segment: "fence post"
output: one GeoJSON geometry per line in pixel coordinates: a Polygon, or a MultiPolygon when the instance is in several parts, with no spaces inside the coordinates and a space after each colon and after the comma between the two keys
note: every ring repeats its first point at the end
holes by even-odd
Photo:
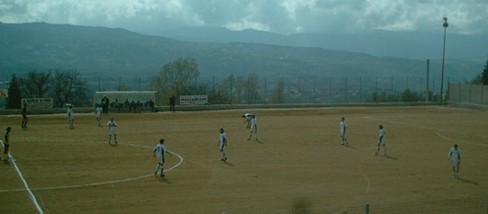
{"type": "Polygon", "coordinates": [[[366,203],[365,208],[365,214],[369,214],[369,203],[366,203]]]}
{"type": "Polygon", "coordinates": [[[483,95],[484,89],[484,87],[482,83],[480,86],[481,87],[480,100],[481,105],[485,104],[484,103],[483,100],[484,102],[483,98],[484,94],[483,95]]]}

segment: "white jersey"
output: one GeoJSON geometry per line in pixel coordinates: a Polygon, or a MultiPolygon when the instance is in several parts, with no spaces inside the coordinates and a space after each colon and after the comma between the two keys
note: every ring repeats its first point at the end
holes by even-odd
{"type": "Polygon", "coordinates": [[[379,130],[379,143],[381,144],[385,144],[385,128],[384,130],[383,128],[379,130]]]}
{"type": "Polygon", "coordinates": [[[340,129],[339,127],[340,135],[343,136],[344,136],[347,126],[345,121],[341,120],[340,123],[340,129]]]}
{"type": "Polygon", "coordinates": [[[459,148],[457,149],[453,147],[449,150],[448,155],[448,157],[454,165],[458,163],[456,162],[459,162],[461,158],[461,150],[459,148]]]}
{"type": "Polygon", "coordinates": [[[251,121],[251,129],[256,130],[257,128],[257,119],[255,118],[254,117],[251,121]]]}
{"type": "Polygon", "coordinates": [[[74,112],[72,108],[68,108],[67,112],[68,120],[73,120],[74,118],[74,112]]]}
{"type": "Polygon", "coordinates": [[[115,120],[109,120],[107,124],[109,133],[111,135],[115,134],[115,129],[117,126],[117,124],[115,120]]]}
{"type": "Polygon", "coordinates": [[[219,141],[219,147],[222,148],[226,146],[228,140],[227,136],[225,132],[221,133],[220,132],[219,141]]]}
{"type": "Polygon", "coordinates": [[[96,106],[95,112],[97,120],[98,118],[99,120],[102,116],[102,114],[103,108],[99,106],[97,108],[96,106]]]}
{"type": "Polygon", "coordinates": [[[166,153],[166,149],[164,145],[165,144],[159,144],[161,143],[157,144],[153,150],[158,157],[160,156],[164,156],[165,151],[166,153]]]}
{"type": "Polygon", "coordinates": [[[154,154],[155,153],[158,160],[158,163],[163,163],[165,162],[164,155],[165,151],[166,153],[166,149],[164,145],[165,144],[158,143],[160,144],[157,144],[153,150],[154,154]]]}

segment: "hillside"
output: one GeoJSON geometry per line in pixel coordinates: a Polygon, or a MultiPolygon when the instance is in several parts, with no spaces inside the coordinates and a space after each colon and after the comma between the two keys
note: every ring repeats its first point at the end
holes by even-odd
{"type": "MultiPolygon", "coordinates": [[[[232,42],[258,43],[299,47],[318,47],[328,49],[367,53],[376,56],[388,56],[412,59],[436,59],[441,58],[443,35],[442,31],[435,34],[431,33],[411,32],[393,32],[377,30],[354,34],[339,33],[335,34],[316,34],[304,33],[285,35],[267,32],[253,30],[233,31],[223,28],[209,27],[188,27],[184,28],[179,28],[161,32],[160,35],[165,37],[183,39],[187,41],[212,42],[226,43],[232,42]]],[[[460,34],[455,34],[448,31],[446,37],[446,57],[450,59],[467,59],[485,61],[488,48],[488,42],[486,39],[488,35],[478,34],[474,35],[460,34]]]]}
{"type": "MultiPolygon", "coordinates": [[[[275,78],[279,76],[291,79],[298,78],[306,78],[315,79],[337,77],[425,77],[425,61],[385,57],[377,57],[367,54],[308,47],[293,47],[252,43],[221,43],[187,42],[162,37],[143,35],[119,29],[38,23],[22,24],[2,24],[0,26],[0,81],[8,81],[13,73],[20,75],[29,71],[64,70],[77,70],[88,80],[92,88],[110,90],[118,84],[124,84],[133,89],[146,89],[151,77],[155,76],[163,65],[180,57],[196,58],[201,73],[198,81],[207,81],[215,78],[219,80],[231,74],[241,77],[253,72],[264,78],[275,78]]],[[[469,80],[481,72],[483,65],[466,61],[451,61],[446,63],[447,79],[464,81],[469,80]]],[[[431,64],[431,72],[440,72],[439,60],[433,60],[431,64]]]]}

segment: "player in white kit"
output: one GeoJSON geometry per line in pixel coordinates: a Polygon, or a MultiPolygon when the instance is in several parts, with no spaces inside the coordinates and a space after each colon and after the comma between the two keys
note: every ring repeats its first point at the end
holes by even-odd
{"type": "Polygon", "coordinates": [[[253,114],[251,113],[246,113],[243,115],[242,116],[244,119],[244,123],[246,124],[246,128],[250,128],[251,126],[251,121],[253,114]]]}
{"type": "Polygon", "coordinates": [[[385,130],[382,125],[379,125],[379,137],[377,146],[375,155],[378,155],[379,151],[381,146],[383,146],[384,150],[384,156],[387,156],[387,149],[385,141],[385,130]]]}
{"type": "Polygon", "coordinates": [[[71,105],[68,106],[67,114],[68,120],[68,124],[70,129],[74,129],[74,118],[75,120],[73,106],[71,105]]]}
{"type": "Polygon", "coordinates": [[[346,122],[344,117],[342,117],[340,123],[339,134],[340,132],[341,145],[347,145],[348,143],[348,142],[345,136],[346,134],[346,129],[347,127],[346,122]]]}
{"type": "Polygon", "coordinates": [[[226,161],[227,159],[226,153],[225,152],[225,148],[227,145],[228,139],[226,134],[223,128],[221,128],[220,131],[219,140],[219,144],[218,144],[220,152],[221,152],[222,156],[221,161],[226,161]]]}
{"type": "Polygon", "coordinates": [[[248,140],[251,140],[253,133],[255,134],[255,140],[258,141],[257,119],[256,119],[255,115],[252,115],[252,118],[250,124],[250,128],[248,140]]]}
{"type": "Polygon", "coordinates": [[[102,126],[100,122],[102,117],[103,108],[99,105],[97,104],[95,109],[96,119],[98,123],[99,128],[100,127],[102,126]]]}
{"type": "Polygon", "coordinates": [[[450,160],[452,168],[452,176],[457,178],[458,176],[459,178],[459,171],[461,156],[461,150],[459,149],[457,144],[453,144],[455,145],[449,150],[448,155],[448,160],[450,160]]]}
{"type": "Polygon", "coordinates": [[[156,177],[159,170],[160,172],[160,176],[162,177],[166,176],[164,175],[164,171],[165,155],[164,157],[165,153],[171,154],[169,155],[172,156],[172,153],[165,148],[164,143],[165,140],[162,137],[159,142],[159,144],[157,144],[153,150],[154,156],[156,159],[157,157],[157,165],[154,174],[156,177]]]}
{"type": "Polygon", "coordinates": [[[112,118],[108,121],[107,126],[108,126],[109,140],[109,144],[111,144],[111,142],[112,136],[113,136],[115,144],[119,144],[118,143],[116,136],[116,129],[117,125],[116,121],[112,118]]]}

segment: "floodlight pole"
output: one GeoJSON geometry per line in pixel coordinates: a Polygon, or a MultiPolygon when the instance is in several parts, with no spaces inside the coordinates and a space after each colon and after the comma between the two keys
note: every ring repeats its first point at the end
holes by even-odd
{"type": "Polygon", "coordinates": [[[440,93],[441,105],[444,105],[443,89],[444,81],[444,71],[445,57],[445,53],[446,35],[446,30],[448,26],[447,19],[447,17],[445,17],[443,18],[444,22],[443,24],[444,30],[443,47],[442,65],[441,72],[441,80],[440,93]]]}
{"type": "Polygon", "coordinates": [[[430,61],[431,60],[427,59],[426,76],[426,82],[425,97],[425,101],[427,105],[429,101],[429,73],[430,65],[430,61]]]}

